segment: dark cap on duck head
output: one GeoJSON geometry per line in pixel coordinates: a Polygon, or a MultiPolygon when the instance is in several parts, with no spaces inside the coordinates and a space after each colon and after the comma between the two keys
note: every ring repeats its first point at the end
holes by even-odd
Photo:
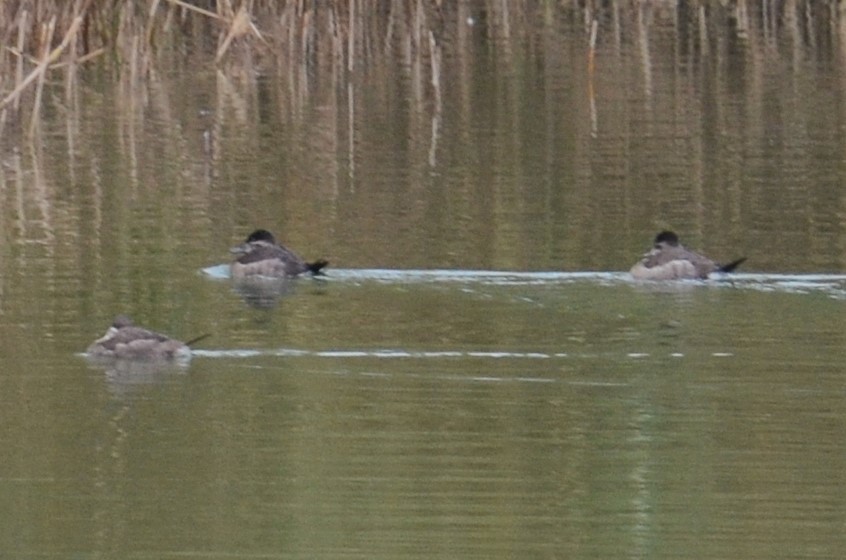
{"type": "Polygon", "coordinates": [[[671,246],[677,246],[679,242],[678,236],[673,232],[668,230],[664,230],[659,233],[655,238],[654,243],[656,246],[662,243],[667,244],[671,246]]]}
{"type": "Polygon", "coordinates": [[[275,237],[268,231],[264,229],[257,229],[250,234],[246,239],[246,243],[256,242],[257,241],[262,241],[275,244],[276,242],[275,237]]]}

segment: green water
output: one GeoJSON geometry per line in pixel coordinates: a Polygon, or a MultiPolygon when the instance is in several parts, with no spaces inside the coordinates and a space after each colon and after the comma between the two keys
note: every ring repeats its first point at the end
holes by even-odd
{"type": "MultiPolygon", "coordinates": [[[[769,20],[742,31],[721,9],[674,9],[654,3],[609,3],[602,14],[595,74],[586,69],[585,15],[570,4],[516,10],[507,21],[487,2],[460,2],[445,9],[439,80],[412,35],[374,22],[353,72],[333,67],[324,49],[300,66],[284,57],[260,60],[253,73],[189,50],[182,65],[153,67],[132,87],[104,61],[81,68],[70,104],[58,72],[46,82],[43,117],[32,133],[10,121],[0,147],[0,557],[32,559],[287,558],[673,558],[709,559],[840,558],[846,548],[844,334],[846,252],[843,68],[838,26],[820,28],[817,10],[775,29],[769,20]],[[284,293],[243,291],[205,271],[228,262],[228,249],[257,227],[266,228],[309,260],[330,259],[326,280],[303,279],[284,293]],[[184,340],[210,332],[186,366],[95,365],[79,354],[120,314],[184,340]],[[661,228],[721,261],[748,256],[735,281],[647,285],[631,282],[625,274],[661,228]]],[[[391,12],[395,26],[413,20],[391,12]]]]}
{"type": "Polygon", "coordinates": [[[123,369],[90,365],[74,352],[97,333],[56,333],[57,342],[42,352],[13,349],[2,378],[4,455],[0,487],[5,498],[0,548],[33,557],[425,557],[580,556],[726,557],[741,549],[751,558],[789,557],[821,545],[833,555],[840,545],[843,406],[841,302],[824,293],[766,292],[722,285],[695,285],[668,292],[625,282],[578,281],[501,286],[475,281],[391,282],[342,279],[301,282],[296,292],[268,309],[249,309],[227,283],[193,275],[191,289],[211,301],[218,321],[188,367],[123,369]]]}

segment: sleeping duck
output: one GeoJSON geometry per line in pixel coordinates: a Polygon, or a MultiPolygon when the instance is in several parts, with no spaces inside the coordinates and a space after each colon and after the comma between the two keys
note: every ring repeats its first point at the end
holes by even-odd
{"type": "Polygon", "coordinates": [[[190,345],[208,336],[204,335],[185,343],[162,334],[134,325],[133,321],[126,315],[118,315],[104,335],[90,345],[86,351],[89,357],[105,359],[146,360],[181,360],[190,358],[191,352],[190,345]]]}
{"type": "Polygon", "coordinates": [[[736,260],[725,265],[720,265],[700,254],[689,250],[679,243],[678,237],[674,232],[665,230],[659,233],[655,238],[652,249],[643,255],[642,259],[631,268],[631,274],[635,279],[646,280],[707,279],[711,273],[718,272],[726,273],[731,272],[738,266],[745,261],[745,257],[736,260]]]}
{"type": "Polygon", "coordinates": [[[327,260],[319,260],[309,264],[291,250],[277,243],[274,237],[269,231],[262,229],[257,229],[248,236],[243,244],[229,250],[237,256],[231,265],[231,276],[235,279],[240,279],[252,276],[260,276],[281,278],[294,277],[304,273],[310,273],[314,275],[320,275],[323,268],[329,264],[327,260]]]}

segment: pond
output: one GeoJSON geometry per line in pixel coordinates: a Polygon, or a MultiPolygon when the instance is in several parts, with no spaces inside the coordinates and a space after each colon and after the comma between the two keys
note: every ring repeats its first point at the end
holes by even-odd
{"type": "MultiPolygon", "coordinates": [[[[748,12],[613,1],[594,14],[574,5],[516,6],[461,0],[434,16],[397,1],[390,12],[358,13],[359,35],[336,45],[325,33],[284,41],[287,31],[255,18],[269,45],[236,43],[221,63],[197,37],[149,59],[143,76],[101,62],[81,67],[73,82],[51,81],[35,129],[6,125],[0,155],[0,447],[0,555],[18,558],[839,558],[846,544],[844,334],[846,283],[844,40],[837,14],[804,2],[770,14],[770,2],[748,12]],[[184,364],[91,363],[82,354],[120,312],[183,341],[208,332],[184,364]],[[283,283],[237,284],[228,277],[229,249],[257,227],[267,228],[306,259],[329,259],[326,275],[283,283]],[[636,282],[626,272],[666,227],[719,262],[748,257],[737,273],[706,281],[636,282]],[[587,57],[591,18],[599,21],[595,57],[587,57]]],[[[325,31],[336,14],[319,10],[301,23],[325,31]]]]}

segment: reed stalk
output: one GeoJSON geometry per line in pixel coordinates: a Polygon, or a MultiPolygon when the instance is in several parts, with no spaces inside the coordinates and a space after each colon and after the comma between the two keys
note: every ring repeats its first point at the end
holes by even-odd
{"type": "MultiPolygon", "coordinates": [[[[371,69],[386,68],[393,49],[404,44],[414,58],[415,83],[422,85],[427,76],[435,93],[442,70],[438,54],[446,36],[451,46],[473,49],[468,30],[479,14],[485,14],[486,35],[499,37],[500,64],[515,65],[514,42],[552,30],[538,13],[549,12],[574,21],[585,21],[584,32],[591,46],[587,74],[595,74],[594,53],[599,47],[591,43],[597,32],[604,37],[637,37],[629,47],[641,49],[646,79],[654,53],[649,50],[652,30],[648,21],[639,19],[648,11],[651,17],[685,9],[689,12],[674,18],[695,21],[702,54],[715,47],[708,39],[716,26],[732,23],[734,33],[749,45],[757,45],[755,37],[761,35],[760,49],[778,33],[788,36],[797,50],[805,37],[812,45],[825,44],[824,37],[843,34],[844,27],[837,22],[844,12],[836,2],[749,0],[738,2],[696,3],[688,8],[664,3],[590,2],[564,2],[539,8],[536,2],[489,0],[394,0],[386,3],[373,0],[133,0],[118,2],[100,0],[4,0],[0,10],[0,88],[0,112],[20,112],[23,106],[37,113],[49,71],[70,66],[75,69],[94,61],[117,73],[130,72],[143,84],[153,66],[176,63],[185,46],[200,46],[205,64],[245,76],[257,66],[287,74],[290,91],[308,92],[303,83],[315,74],[315,66],[329,69],[335,79],[345,79],[371,69]],[[605,27],[622,25],[626,33],[605,27]]],[[[834,37],[844,45],[846,38],[834,37]]]]}
{"type": "Polygon", "coordinates": [[[44,75],[50,63],[58,59],[71,41],[75,38],[77,32],[82,22],[81,18],[78,17],[74,19],[72,24],[59,46],[51,51],[47,50],[54,34],[56,23],[56,19],[51,19],[45,28],[42,34],[45,51],[37,67],[24,79],[20,81],[12,92],[9,93],[0,103],[0,109],[17,100],[21,94],[28,86],[37,80],[43,87],[43,81],[44,75]]]}
{"type": "MultiPolygon", "coordinates": [[[[20,24],[18,30],[18,36],[16,69],[15,74],[16,78],[15,83],[15,88],[19,90],[23,81],[23,66],[24,62],[23,58],[24,46],[26,35],[26,24],[28,17],[28,10],[23,10],[20,17],[20,24]]],[[[14,104],[16,111],[19,107],[19,97],[15,97],[14,104]]]]}

